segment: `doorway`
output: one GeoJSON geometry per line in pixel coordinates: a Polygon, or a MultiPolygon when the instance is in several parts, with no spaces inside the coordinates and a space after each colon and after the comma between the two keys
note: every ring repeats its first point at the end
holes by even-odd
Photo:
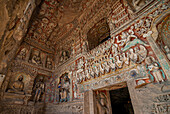
{"type": "Polygon", "coordinates": [[[111,90],[109,91],[110,95],[111,104],[112,110],[112,114],[134,114],[134,113],[130,97],[129,92],[127,87],[123,87],[125,88],[115,89],[117,90],[111,90]]]}

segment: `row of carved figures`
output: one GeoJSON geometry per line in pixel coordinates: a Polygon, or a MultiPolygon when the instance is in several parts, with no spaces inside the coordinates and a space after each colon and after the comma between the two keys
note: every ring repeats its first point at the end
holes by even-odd
{"type": "MultiPolygon", "coordinates": [[[[42,58],[41,55],[40,51],[36,50],[32,50],[29,59],[30,57],[29,62],[35,64],[39,66],[43,66],[42,58]]],[[[26,58],[29,54],[28,53],[29,50],[28,49],[24,47],[24,48],[21,49],[17,56],[17,58],[22,59],[20,60],[25,60],[26,58]]],[[[53,65],[53,61],[51,57],[47,56],[46,58],[45,67],[49,69],[52,69],[53,65]]]]}
{"type": "Polygon", "coordinates": [[[101,59],[97,60],[90,65],[87,63],[87,59],[85,63],[85,67],[84,71],[83,69],[78,70],[76,73],[77,82],[80,83],[83,81],[89,80],[92,78],[98,77],[102,75],[106,74],[112,71],[116,71],[116,69],[122,69],[124,64],[128,66],[130,65],[130,61],[132,61],[134,63],[138,64],[144,61],[145,60],[147,65],[148,65],[146,69],[148,69],[148,73],[153,81],[155,80],[157,82],[161,81],[161,82],[165,80],[166,79],[164,74],[160,67],[159,63],[156,63],[154,59],[149,59],[152,57],[147,57],[147,52],[146,48],[142,45],[139,45],[139,49],[138,47],[132,48],[129,49],[129,51],[120,55],[117,55],[113,57],[111,53],[109,56],[106,56],[101,59]],[[152,69],[150,69],[150,64],[152,67],[152,69]],[[153,69],[154,67],[154,71],[153,69]],[[151,65],[152,64],[154,65],[151,65]]]}
{"type": "MultiPolygon", "coordinates": [[[[83,70],[78,70],[77,73],[77,80],[79,83],[83,81],[84,80],[92,78],[99,77],[101,75],[103,75],[110,72],[111,71],[115,71],[116,69],[120,69],[124,66],[122,65],[125,64],[128,66],[130,63],[131,60],[134,63],[140,63],[145,60],[147,54],[147,50],[146,49],[143,45],[139,45],[138,47],[136,46],[135,48],[131,48],[125,53],[120,54],[120,53],[113,54],[109,54],[104,56],[100,59],[95,60],[91,65],[90,65],[86,59],[84,67],[86,67],[85,68],[84,72],[83,70]]],[[[82,67],[77,67],[80,68],[82,67]]],[[[114,49],[116,49],[115,47],[114,49]]],[[[81,63],[82,65],[82,62],[81,63]]]]}

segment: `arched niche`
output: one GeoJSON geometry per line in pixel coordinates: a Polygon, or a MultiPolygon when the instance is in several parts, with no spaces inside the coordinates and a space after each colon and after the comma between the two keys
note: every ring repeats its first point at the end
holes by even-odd
{"type": "Polygon", "coordinates": [[[158,46],[161,50],[166,56],[166,57],[170,62],[170,32],[169,28],[170,24],[170,11],[166,11],[168,12],[165,12],[154,20],[151,30],[153,31],[152,37],[158,46]]]}
{"type": "Polygon", "coordinates": [[[91,28],[90,29],[87,34],[87,38],[88,42],[89,50],[91,50],[99,45],[105,41],[109,39],[110,39],[110,31],[109,26],[107,22],[107,20],[108,19],[104,18],[99,21],[91,28]]]}
{"type": "Polygon", "coordinates": [[[170,60],[170,28],[169,30],[170,22],[170,14],[164,18],[157,26],[157,28],[159,35],[158,33],[158,37],[156,41],[156,42],[160,48],[165,54],[166,55],[168,60],[170,60]]]}
{"type": "Polygon", "coordinates": [[[31,100],[35,102],[43,102],[45,98],[44,99],[45,95],[45,90],[46,86],[45,88],[45,82],[47,82],[47,77],[45,76],[46,75],[38,74],[34,80],[34,82],[32,90],[32,95],[31,100]]]}
{"type": "Polygon", "coordinates": [[[169,61],[166,56],[165,54],[161,49],[156,41],[158,40],[159,36],[159,32],[157,28],[157,24],[158,26],[160,22],[161,23],[170,13],[170,10],[167,10],[163,12],[153,20],[152,25],[150,30],[152,31],[152,34],[147,37],[149,43],[156,56],[157,57],[159,62],[162,67],[162,68],[165,73],[165,74],[169,80],[170,74],[170,65],[169,61]]]}

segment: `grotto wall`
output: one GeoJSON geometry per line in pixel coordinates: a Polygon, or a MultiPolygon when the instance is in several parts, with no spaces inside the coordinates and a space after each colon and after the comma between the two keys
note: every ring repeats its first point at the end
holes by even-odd
{"type": "MultiPolygon", "coordinates": [[[[169,98],[169,89],[167,89],[169,86],[169,66],[168,53],[163,49],[162,51],[157,43],[158,33],[159,31],[157,25],[162,22],[162,27],[164,18],[168,20],[169,10],[169,2],[165,0],[166,1],[141,1],[140,6],[138,3],[138,9],[135,3],[130,3],[127,0],[121,1],[122,0],[114,2],[109,1],[104,5],[100,7],[100,2],[94,3],[94,9],[89,10],[81,15],[78,28],[76,29],[79,34],[78,36],[73,32],[74,36],[70,35],[70,39],[75,36],[80,38],[80,40],[77,40],[70,47],[74,49],[71,53],[75,54],[74,58],[67,56],[67,52],[64,52],[65,54],[61,51],[61,55],[57,56],[56,61],[58,58],[58,65],[54,75],[56,75],[53,80],[60,80],[63,74],[68,73],[68,77],[72,80],[70,90],[73,93],[70,93],[70,100],[76,101],[76,99],[84,99],[84,107],[83,112],[88,114],[91,113],[95,113],[95,109],[96,105],[90,105],[94,103],[92,99],[95,99],[95,93],[90,97],[93,92],[88,95],[84,96],[84,92],[87,92],[91,90],[97,90],[106,87],[110,87],[115,85],[119,83],[126,82],[129,89],[130,95],[135,113],[139,114],[146,113],[165,113],[169,112],[168,100],[163,101],[159,99],[169,98]],[[106,18],[110,28],[110,33],[111,39],[108,40],[91,50],[89,50],[88,45],[87,34],[90,29],[98,22],[104,18],[106,18]],[[165,91],[161,89],[164,87],[165,91]]],[[[54,91],[58,92],[57,96],[53,97],[52,102],[60,102],[61,95],[59,87],[54,91]]],[[[166,24],[165,23],[164,33],[164,37],[169,35],[166,24]]],[[[46,109],[53,113],[50,109],[51,105],[46,109]]],[[[160,44],[164,47],[167,47],[165,44],[160,44]]],[[[55,82],[60,84],[60,81],[55,82]]],[[[57,104],[56,106],[61,106],[57,104]]]]}
{"type": "MultiPolygon", "coordinates": [[[[137,114],[149,114],[170,113],[169,103],[170,89],[169,91],[170,82],[169,41],[169,2],[168,0],[140,0],[136,3],[135,0],[97,0],[71,1],[71,4],[67,1],[62,2],[45,0],[43,3],[35,3],[35,1],[19,2],[23,9],[28,5],[26,12],[29,8],[29,4],[34,4],[21,32],[22,20],[12,26],[12,30],[7,27],[2,32],[1,49],[2,55],[0,55],[1,67],[1,77],[0,81],[1,95],[0,112],[5,113],[44,113],[51,114],[58,113],[93,114],[105,112],[110,114],[112,109],[109,104],[109,99],[105,99],[105,104],[101,106],[97,96],[103,95],[109,98],[109,93],[105,90],[117,89],[123,87],[128,87],[134,111],[137,114]],[[27,32],[27,28],[31,15],[37,4],[41,4],[37,17],[32,19],[32,21],[27,32]],[[109,38],[106,41],[102,42],[104,36],[109,38]],[[5,48],[5,41],[11,42],[5,48]],[[94,49],[90,48],[90,45],[95,45],[94,49]],[[93,40],[90,42],[93,38],[99,41],[93,40]],[[88,44],[93,42],[96,44],[88,44]],[[105,91],[101,91],[104,87],[105,91]],[[96,110],[101,109],[101,111],[96,110]]],[[[5,25],[13,20],[7,16],[2,21],[5,25]]],[[[8,10],[2,10],[4,14],[8,14],[8,10]]],[[[24,17],[26,14],[22,12],[20,18],[24,17]]],[[[16,16],[17,8],[15,13],[10,15],[16,16]]],[[[1,3],[6,4],[6,2],[1,3]]]]}

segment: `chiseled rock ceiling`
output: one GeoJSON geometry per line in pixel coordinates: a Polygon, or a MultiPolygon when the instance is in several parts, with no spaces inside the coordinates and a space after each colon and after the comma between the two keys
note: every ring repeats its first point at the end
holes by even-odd
{"type": "Polygon", "coordinates": [[[34,17],[25,39],[25,41],[32,44],[33,45],[41,47],[45,47],[45,49],[47,49],[54,50],[55,46],[57,44],[59,36],[61,35],[62,37],[63,32],[65,32],[71,29],[72,28],[76,28],[73,26],[76,26],[76,17],[80,16],[82,12],[86,9],[92,4],[93,0],[44,0],[44,1],[41,6],[38,14],[34,17]]]}

